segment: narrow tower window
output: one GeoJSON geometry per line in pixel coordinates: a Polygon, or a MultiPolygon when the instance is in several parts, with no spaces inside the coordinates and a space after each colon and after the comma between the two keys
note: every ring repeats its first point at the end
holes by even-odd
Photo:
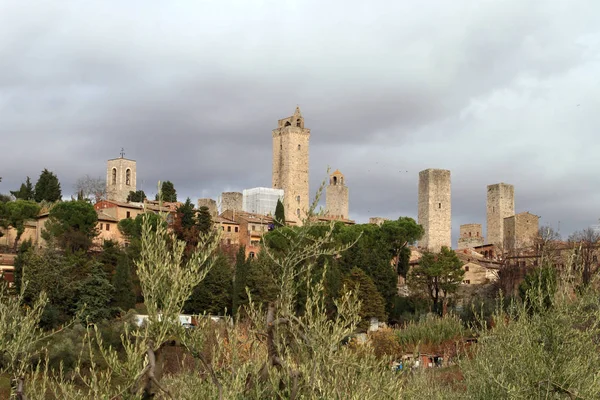
{"type": "Polygon", "coordinates": [[[301,127],[301,121],[299,118],[296,123],[297,128],[298,127],[301,127]]]}
{"type": "Polygon", "coordinates": [[[131,171],[132,170],[128,169],[126,171],[126,185],[130,186],[131,182],[131,171]]]}
{"type": "Polygon", "coordinates": [[[300,217],[300,210],[299,207],[296,211],[297,216],[300,217]]]}
{"type": "Polygon", "coordinates": [[[296,198],[297,202],[300,202],[300,196],[297,196],[296,198]]]}
{"type": "Polygon", "coordinates": [[[117,172],[116,168],[113,168],[112,171],[112,185],[116,185],[117,172]]]}
{"type": "Polygon", "coordinates": [[[439,209],[441,209],[441,203],[439,203],[438,206],[439,209]]]}
{"type": "Polygon", "coordinates": [[[301,146],[299,143],[297,148],[299,149],[297,150],[301,150],[301,146]]]}
{"type": "Polygon", "coordinates": [[[337,177],[334,176],[333,179],[333,184],[336,185],[337,185],[337,177]]]}

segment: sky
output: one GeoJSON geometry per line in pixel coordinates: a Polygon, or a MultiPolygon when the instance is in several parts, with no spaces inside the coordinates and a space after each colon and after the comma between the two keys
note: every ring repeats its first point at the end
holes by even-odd
{"type": "Polygon", "coordinates": [[[181,200],[220,196],[221,192],[271,185],[272,128],[299,105],[310,130],[310,189],[313,194],[332,168],[344,173],[350,196],[350,217],[363,224],[370,217],[417,217],[418,171],[429,168],[450,169],[452,176],[452,227],[455,246],[460,223],[485,223],[486,185],[502,182],[514,184],[516,212],[528,211],[540,216],[540,224],[558,228],[563,236],[597,223],[600,216],[600,145],[600,3],[596,0],[519,0],[329,1],[245,0],[167,1],[0,0],[0,189],[1,194],[17,189],[28,175],[35,182],[44,167],[57,174],[65,197],[75,193],[74,182],[81,176],[106,177],[106,160],[118,157],[123,147],[126,157],[137,160],[137,186],[153,197],[158,180],[172,180],[181,200]]]}

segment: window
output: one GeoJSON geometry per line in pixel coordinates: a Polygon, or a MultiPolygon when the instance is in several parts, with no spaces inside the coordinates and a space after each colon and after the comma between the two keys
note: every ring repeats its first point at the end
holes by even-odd
{"type": "Polygon", "coordinates": [[[251,226],[252,231],[255,231],[256,230],[256,226],[254,225],[251,226]]]}
{"type": "Polygon", "coordinates": [[[130,218],[130,213],[128,210],[126,213],[126,218],[130,218]]]}
{"type": "Polygon", "coordinates": [[[464,280],[463,283],[466,284],[470,284],[470,280],[464,280]]]}
{"type": "Polygon", "coordinates": [[[223,232],[225,229],[225,227],[224,226],[221,227],[222,229],[223,232]]]}
{"type": "Polygon", "coordinates": [[[128,169],[126,171],[126,185],[129,186],[131,185],[131,171],[132,170],[128,169]]]}
{"type": "Polygon", "coordinates": [[[254,258],[255,257],[255,253],[254,252],[250,252],[249,255],[250,258],[254,258]]]}
{"type": "Polygon", "coordinates": [[[237,227],[235,227],[234,230],[236,232],[238,232],[239,228],[237,227]]]}
{"type": "Polygon", "coordinates": [[[337,185],[337,178],[335,175],[333,178],[333,184],[336,185],[337,185]]]}
{"type": "Polygon", "coordinates": [[[296,122],[296,126],[299,127],[301,127],[301,121],[299,118],[296,122]]]}
{"type": "Polygon", "coordinates": [[[469,270],[469,266],[465,266],[464,269],[465,272],[468,272],[469,270]]]}
{"type": "Polygon", "coordinates": [[[297,216],[300,217],[300,210],[299,207],[296,211],[297,216]]]}
{"type": "Polygon", "coordinates": [[[300,202],[300,196],[296,196],[297,203],[298,202],[300,202]]]}
{"type": "Polygon", "coordinates": [[[290,121],[286,121],[285,126],[288,127],[286,126],[291,126],[291,125],[290,121]]]}
{"type": "Polygon", "coordinates": [[[117,172],[116,168],[113,168],[112,171],[112,185],[116,185],[117,173],[117,172]]]}
{"type": "Polygon", "coordinates": [[[470,231],[469,233],[469,237],[471,237],[472,236],[470,231]]]}
{"type": "Polygon", "coordinates": [[[301,146],[302,145],[298,144],[297,149],[300,150],[301,150],[301,146]]]}
{"type": "Polygon", "coordinates": [[[110,231],[110,224],[107,223],[106,226],[106,231],[110,231]]]}
{"type": "Polygon", "coordinates": [[[227,232],[231,232],[231,226],[228,226],[227,228],[227,232]]]}
{"type": "Polygon", "coordinates": [[[438,203],[438,208],[441,209],[441,203],[438,203]]]}

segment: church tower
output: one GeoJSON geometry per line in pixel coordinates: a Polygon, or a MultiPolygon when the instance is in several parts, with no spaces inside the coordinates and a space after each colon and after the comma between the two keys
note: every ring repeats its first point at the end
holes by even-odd
{"type": "Polygon", "coordinates": [[[344,179],[344,175],[337,169],[332,175],[331,173],[329,184],[326,189],[326,205],[327,215],[339,219],[348,219],[349,202],[348,201],[348,188],[345,184],[344,179]]]}
{"type": "Polygon", "coordinates": [[[136,191],[136,161],[124,158],[124,153],[121,151],[121,157],[107,161],[107,176],[106,180],[107,190],[107,199],[113,201],[126,202],[130,191],[136,191]]]}
{"type": "Polygon", "coordinates": [[[310,204],[309,181],[309,147],[310,129],[304,128],[304,120],[298,106],[293,115],[278,121],[278,127],[272,131],[273,145],[272,188],[285,190],[283,202],[286,220],[293,220],[300,224],[306,216],[310,204]]]}

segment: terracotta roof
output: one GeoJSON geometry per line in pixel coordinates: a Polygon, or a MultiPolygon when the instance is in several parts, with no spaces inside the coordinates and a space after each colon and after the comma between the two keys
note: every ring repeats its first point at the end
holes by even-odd
{"type": "Polygon", "coordinates": [[[340,169],[336,169],[332,174],[333,175],[344,175],[338,170],[340,169]]]}
{"type": "Polygon", "coordinates": [[[99,210],[95,211],[97,212],[98,220],[100,221],[104,221],[119,222],[119,220],[118,219],[103,212],[99,210]]]}
{"type": "Polygon", "coordinates": [[[239,225],[239,223],[235,221],[225,218],[221,216],[216,216],[218,217],[213,218],[213,222],[219,223],[232,224],[239,225]]]}

